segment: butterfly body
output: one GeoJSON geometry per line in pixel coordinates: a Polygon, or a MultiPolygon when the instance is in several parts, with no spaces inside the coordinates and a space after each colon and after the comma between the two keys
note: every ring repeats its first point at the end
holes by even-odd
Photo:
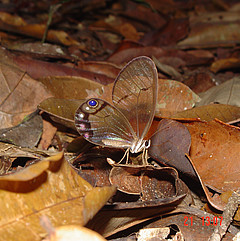
{"type": "Polygon", "coordinates": [[[157,71],[154,64],[150,58],[142,56],[135,59],[128,63],[119,74],[115,81],[113,89],[112,96],[114,106],[103,100],[96,98],[92,98],[85,101],[77,110],[75,116],[75,125],[79,133],[85,137],[89,141],[95,144],[103,146],[128,149],[133,153],[137,153],[145,150],[150,146],[150,142],[144,139],[151,125],[155,111],[157,96],[157,71]]]}

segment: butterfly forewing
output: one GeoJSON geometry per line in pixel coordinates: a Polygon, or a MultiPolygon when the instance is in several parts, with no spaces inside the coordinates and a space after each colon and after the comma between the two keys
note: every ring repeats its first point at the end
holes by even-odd
{"type": "Polygon", "coordinates": [[[157,98],[157,84],[158,78],[157,71],[155,65],[151,59],[147,57],[143,56],[134,59],[126,65],[124,69],[120,72],[114,84],[112,96],[113,102],[116,107],[121,111],[128,120],[132,126],[134,131],[136,134],[138,139],[143,139],[147,133],[151,125],[154,116],[157,98]]]}
{"type": "Polygon", "coordinates": [[[121,112],[107,102],[96,98],[87,100],[80,106],[76,112],[75,117],[75,125],[79,133],[92,143],[103,146],[126,148],[131,147],[132,142],[137,138],[131,126],[128,121],[121,112]]]}

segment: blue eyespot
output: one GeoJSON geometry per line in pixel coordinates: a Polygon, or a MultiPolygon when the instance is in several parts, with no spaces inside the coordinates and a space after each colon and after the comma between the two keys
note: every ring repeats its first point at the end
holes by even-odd
{"type": "Polygon", "coordinates": [[[88,105],[92,107],[96,107],[98,103],[96,100],[92,99],[90,101],[89,99],[88,105]]]}

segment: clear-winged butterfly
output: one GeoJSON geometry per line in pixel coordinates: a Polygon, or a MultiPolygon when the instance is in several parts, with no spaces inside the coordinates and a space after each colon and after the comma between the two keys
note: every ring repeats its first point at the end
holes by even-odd
{"type": "MultiPolygon", "coordinates": [[[[150,141],[144,139],[152,123],[154,117],[157,99],[157,85],[158,77],[156,67],[154,63],[150,58],[143,56],[132,59],[120,72],[114,83],[112,94],[112,99],[114,106],[104,100],[96,98],[92,98],[85,101],[77,110],[75,114],[75,125],[79,133],[90,142],[100,146],[120,148],[124,148],[133,153],[144,152],[150,145],[150,141]]],[[[145,156],[143,160],[146,165],[147,162],[145,156]]]]}

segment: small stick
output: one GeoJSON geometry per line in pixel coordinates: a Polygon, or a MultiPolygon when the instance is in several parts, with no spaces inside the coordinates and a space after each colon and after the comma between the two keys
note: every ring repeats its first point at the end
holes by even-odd
{"type": "Polygon", "coordinates": [[[52,21],[53,14],[55,13],[62,4],[53,4],[55,5],[51,5],[50,8],[49,12],[48,19],[44,33],[43,37],[41,42],[44,43],[46,39],[49,27],[52,21]]]}
{"type": "Polygon", "coordinates": [[[208,240],[209,241],[220,241],[222,238],[226,233],[231,222],[238,207],[239,200],[239,194],[238,194],[235,192],[233,192],[231,197],[230,197],[226,206],[223,213],[222,217],[223,217],[221,225],[221,227],[219,223],[214,230],[213,234],[211,236],[208,240]]]}
{"type": "Polygon", "coordinates": [[[42,40],[41,42],[44,43],[46,39],[49,27],[52,21],[53,14],[62,6],[62,4],[70,0],[62,0],[60,1],[59,2],[59,3],[51,5],[49,11],[48,17],[48,21],[47,21],[45,30],[43,35],[42,40]]]}

